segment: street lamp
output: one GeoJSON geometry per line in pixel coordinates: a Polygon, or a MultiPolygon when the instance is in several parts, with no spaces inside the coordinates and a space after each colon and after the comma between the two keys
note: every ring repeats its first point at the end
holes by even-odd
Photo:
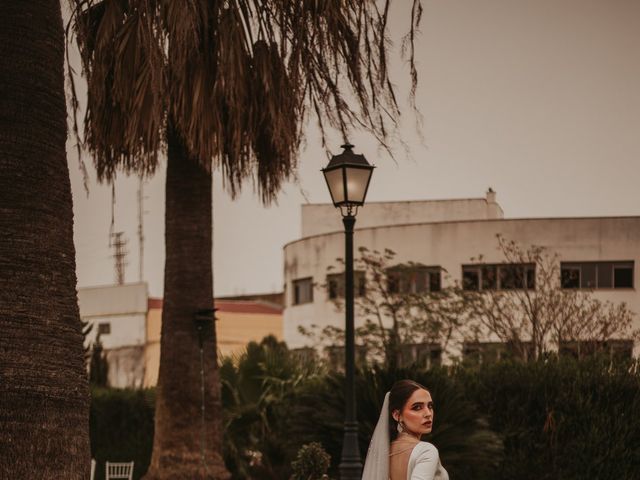
{"type": "Polygon", "coordinates": [[[341,480],[357,480],[361,478],[362,465],[358,443],[358,430],[357,426],[354,377],[355,365],[354,318],[354,285],[353,262],[353,230],[358,207],[363,206],[374,166],[370,165],[363,155],[353,154],[353,145],[348,143],[341,146],[344,150],[341,154],[333,156],[326,168],[322,170],[330,192],[334,206],[340,208],[345,229],[345,369],[346,377],[345,416],[343,446],[339,468],[341,480]]]}
{"type": "Polygon", "coordinates": [[[213,323],[216,319],[215,312],[219,309],[215,308],[210,308],[197,310],[193,315],[194,324],[198,333],[199,345],[200,372],[201,388],[201,408],[200,406],[201,420],[200,445],[201,449],[200,453],[203,470],[206,472],[208,471],[206,460],[205,437],[206,439],[205,406],[205,388],[204,355],[204,344],[205,338],[208,333],[213,327],[213,323]]]}

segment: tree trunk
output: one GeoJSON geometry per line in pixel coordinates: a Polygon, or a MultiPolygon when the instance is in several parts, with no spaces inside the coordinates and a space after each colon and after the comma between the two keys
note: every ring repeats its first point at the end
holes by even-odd
{"type": "Polygon", "coordinates": [[[21,1],[3,0],[1,4],[0,29],[0,478],[31,479],[86,479],[89,475],[90,459],[89,436],[89,397],[87,376],[84,364],[81,326],[77,304],[72,199],[65,147],[67,131],[63,70],[64,42],[60,4],[57,0],[21,1]]]}
{"type": "Polygon", "coordinates": [[[196,311],[213,308],[212,252],[212,175],[188,156],[180,138],[170,126],[168,130],[168,159],[166,183],[165,241],[166,247],[160,366],[157,392],[154,441],[151,464],[145,479],[193,478],[222,479],[230,478],[222,458],[221,405],[219,375],[217,364],[215,327],[214,322],[204,332],[203,344],[204,376],[204,421],[202,411],[202,392],[199,337],[194,321],[196,311]]]}

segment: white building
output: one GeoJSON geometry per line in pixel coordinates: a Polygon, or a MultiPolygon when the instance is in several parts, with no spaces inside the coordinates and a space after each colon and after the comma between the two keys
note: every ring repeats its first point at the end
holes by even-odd
{"type": "Polygon", "coordinates": [[[98,334],[106,354],[109,366],[108,379],[109,385],[120,388],[130,387],[135,388],[142,386],[145,365],[144,358],[148,304],[148,292],[146,283],[104,286],[79,289],[78,296],[80,315],[83,320],[92,323],[93,327],[85,342],[92,343],[98,334]]]}
{"type": "MultiPolygon", "coordinates": [[[[591,287],[596,298],[616,302],[626,302],[634,312],[640,313],[640,296],[635,288],[640,280],[635,266],[640,260],[640,217],[505,219],[491,188],[485,198],[456,200],[367,203],[358,213],[355,227],[354,250],[356,256],[360,245],[379,252],[387,248],[396,252],[395,260],[399,264],[413,262],[432,268],[433,281],[441,286],[448,282],[481,281],[476,275],[472,258],[482,254],[484,263],[502,264],[505,260],[496,240],[497,233],[524,246],[538,245],[558,254],[563,272],[577,276],[576,288],[591,287]]],[[[284,337],[290,348],[308,347],[309,339],[299,333],[298,326],[308,328],[312,325],[344,327],[344,313],[336,310],[325,286],[328,268],[339,266],[335,259],[344,257],[344,232],[339,212],[331,204],[302,206],[302,238],[284,246],[284,274],[285,284],[284,337]]],[[[640,319],[636,315],[635,321],[640,328],[640,319]]],[[[359,322],[356,308],[356,327],[359,322]]],[[[635,355],[639,353],[637,345],[635,355]]]]}

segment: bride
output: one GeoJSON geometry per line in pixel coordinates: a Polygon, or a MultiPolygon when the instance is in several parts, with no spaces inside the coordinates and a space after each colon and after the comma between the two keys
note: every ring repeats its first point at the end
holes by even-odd
{"type": "Polygon", "coordinates": [[[431,432],[434,418],[433,402],[429,391],[423,386],[411,380],[402,380],[395,383],[385,397],[380,416],[371,440],[363,472],[362,480],[448,480],[449,476],[440,463],[438,451],[434,445],[420,440],[421,436],[431,432]]]}

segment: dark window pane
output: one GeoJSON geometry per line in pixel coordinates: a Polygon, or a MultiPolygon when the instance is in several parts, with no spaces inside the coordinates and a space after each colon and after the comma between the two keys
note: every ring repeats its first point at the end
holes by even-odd
{"type": "Polygon", "coordinates": [[[525,288],[525,265],[513,265],[508,267],[513,271],[514,283],[514,288],[521,289],[525,288]]]}
{"type": "Polygon", "coordinates": [[[609,262],[601,262],[597,264],[597,273],[598,277],[597,286],[599,288],[613,288],[613,275],[612,277],[613,269],[613,264],[609,262]]]}
{"type": "Polygon", "coordinates": [[[596,288],[596,272],[597,268],[595,263],[584,263],[581,267],[581,288],[587,288],[591,289],[596,288]]]}
{"type": "Polygon", "coordinates": [[[497,287],[497,267],[494,265],[487,265],[482,267],[482,290],[495,290],[497,287]]]}
{"type": "Polygon", "coordinates": [[[579,267],[567,267],[563,266],[561,272],[561,282],[562,288],[580,288],[580,271],[579,267]]]}
{"type": "Polygon", "coordinates": [[[500,288],[505,290],[509,289],[522,288],[521,284],[523,283],[522,274],[518,274],[519,266],[515,265],[501,265],[499,268],[500,288]]]}
{"type": "Polygon", "coordinates": [[[463,268],[463,289],[466,290],[475,290],[475,291],[479,290],[479,273],[477,268],[463,268]]]}
{"type": "Polygon", "coordinates": [[[312,278],[305,278],[307,279],[293,280],[293,295],[294,293],[293,304],[296,305],[305,303],[309,303],[313,301],[313,287],[312,278]]]}
{"type": "Polygon", "coordinates": [[[355,296],[365,296],[366,292],[366,283],[365,272],[360,271],[356,271],[354,274],[354,280],[355,296]]]}
{"type": "Polygon", "coordinates": [[[343,287],[344,283],[344,279],[342,274],[332,274],[327,276],[327,285],[328,295],[329,299],[335,299],[344,296],[344,289],[343,287]]]}
{"type": "Polygon", "coordinates": [[[609,342],[611,356],[615,359],[622,360],[627,359],[631,359],[633,351],[633,340],[613,340],[609,342]]]}
{"type": "Polygon", "coordinates": [[[633,288],[633,265],[614,265],[614,288],[633,288]]]}
{"type": "Polygon", "coordinates": [[[400,273],[396,270],[387,270],[387,288],[389,293],[395,294],[400,292],[400,287],[399,283],[400,279],[400,273]]]}
{"type": "Polygon", "coordinates": [[[433,271],[429,272],[429,290],[432,292],[437,292],[441,290],[441,274],[440,270],[436,270],[438,271],[433,271]]]}
{"type": "Polygon", "coordinates": [[[526,268],[526,288],[529,289],[535,289],[535,265],[528,265],[526,268]]]}
{"type": "Polygon", "coordinates": [[[428,273],[425,269],[412,269],[409,276],[410,282],[410,287],[409,291],[412,293],[422,293],[427,292],[428,288],[428,283],[427,279],[428,273]]]}

